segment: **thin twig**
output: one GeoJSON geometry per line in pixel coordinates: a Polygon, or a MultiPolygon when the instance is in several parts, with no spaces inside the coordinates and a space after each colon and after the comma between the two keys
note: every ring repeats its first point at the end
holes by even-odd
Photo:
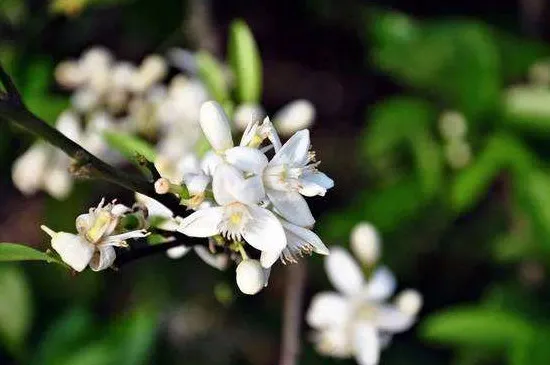
{"type": "Polygon", "coordinates": [[[307,271],[305,261],[287,266],[286,288],[283,317],[282,342],[280,358],[280,365],[297,365],[300,351],[300,327],[302,320],[303,292],[304,292],[307,271]]]}

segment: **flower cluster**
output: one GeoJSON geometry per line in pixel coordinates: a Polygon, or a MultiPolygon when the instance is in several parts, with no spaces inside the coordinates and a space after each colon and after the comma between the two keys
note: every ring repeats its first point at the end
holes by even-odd
{"type": "Polygon", "coordinates": [[[63,232],[56,232],[45,226],[40,227],[51,237],[51,246],[60,256],[63,261],[76,271],[81,272],[89,265],[92,270],[99,271],[112,267],[116,257],[114,247],[127,247],[126,240],[131,239],[146,237],[147,233],[143,230],[125,230],[121,223],[122,219],[131,209],[114,201],[106,205],[103,199],[97,207],[89,209],[89,213],[78,216],[76,220],[76,227],[78,234],[63,232]]]}
{"type": "MultiPolygon", "coordinates": [[[[333,181],[317,169],[319,162],[315,162],[315,155],[311,148],[308,130],[297,131],[283,146],[269,118],[259,121],[250,122],[238,146],[233,143],[229,119],[218,103],[210,101],[203,104],[200,111],[200,125],[212,148],[199,160],[185,155],[180,165],[187,167],[180,170],[182,177],[176,181],[163,178],[157,182],[157,193],[178,192],[180,180],[185,184],[190,196],[182,201],[196,212],[184,218],[176,217],[165,207],[158,209],[158,202],[144,201],[148,208],[167,220],[163,224],[188,236],[209,238],[213,246],[222,246],[238,254],[237,283],[242,291],[248,294],[256,294],[266,283],[270,267],[280,258],[284,262],[294,262],[304,254],[318,253],[327,254],[328,250],[317,235],[310,230],[315,222],[304,196],[324,195],[333,185],[333,181]],[[245,248],[247,245],[259,251],[259,260],[251,259],[245,248]],[[266,154],[272,155],[270,160],[266,154]]],[[[222,260],[207,256],[217,267],[222,260]]],[[[181,249],[179,253],[184,254],[187,250],[181,249]]],[[[171,256],[179,256],[177,252],[171,256]]]]}
{"type": "Polygon", "coordinates": [[[377,232],[371,225],[364,223],[355,228],[352,234],[352,250],[363,265],[362,268],[344,248],[332,248],[330,256],[326,257],[325,268],[329,279],[338,292],[323,292],[315,296],[307,313],[307,322],[315,331],[313,337],[317,350],[322,354],[339,358],[355,357],[360,365],[378,365],[381,349],[389,345],[393,334],[405,331],[413,325],[422,304],[422,299],[419,293],[410,289],[401,292],[392,304],[386,302],[394,293],[396,286],[395,278],[387,267],[375,267],[380,251],[380,241],[377,232]]]}
{"type": "MultiPolygon", "coordinates": [[[[209,98],[204,86],[195,76],[179,73],[167,81],[169,66],[161,56],[155,55],[147,56],[138,67],[130,62],[116,60],[105,48],[95,47],[87,51],[77,60],[64,61],[57,66],[55,74],[57,82],[64,88],[71,91],[70,107],[57,118],[56,129],[92,153],[110,163],[119,164],[124,162],[120,155],[109,148],[105,138],[105,132],[133,135],[154,142],[159,161],[171,161],[194,149],[200,135],[198,116],[201,104],[209,98]]],[[[37,143],[16,161],[12,175],[14,183],[26,195],[42,190],[59,199],[65,198],[71,190],[72,178],[68,171],[70,160],[52,147],[37,143]]]]}

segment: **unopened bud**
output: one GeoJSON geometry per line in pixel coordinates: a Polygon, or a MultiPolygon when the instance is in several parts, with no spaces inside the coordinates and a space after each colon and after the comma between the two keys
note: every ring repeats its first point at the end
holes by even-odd
{"type": "Polygon", "coordinates": [[[77,87],[84,83],[86,76],[82,69],[80,68],[78,63],[74,61],[64,61],[57,66],[55,70],[55,78],[58,83],[62,86],[66,88],[72,89],[77,87]]]}
{"type": "Polygon", "coordinates": [[[371,223],[363,222],[355,226],[351,234],[351,248],[355,255],[363,264],[372,265],[376,263],[380,257],[381,254],[380,239],[379,235],[375,227],[371,223]]]}
{"type": "Polygon", "coordinates": [[[276,127],[279,132],[284,135],[290,135],[299,130],[307,128],[312,124],[315,118],[315,108],[311,102],[301,99],[303,100],[296,100],[286,105],[274,116],[273,120],[276,127]]]}
{"type": "Polygon", "coordinates": [[[472,158],[472,154],[470,146],[468,143],[460,140],[449,142],[445,147],[445,156],[450,166],[455,169],[460,169],[466,167],[470,163],[472,158]]]}
{"type": "Polygon", "coordinates": [[[462,139],[466,136],[467,130],[467,123],[465,117],[461,113],[454,111],[446,111],[440,116],[439,121],[439,127],[442,137],[449,141],[455,140],[462,139]]]}
{"type": "Polygon", "coordinates": [[[171,185],[169,180],[165,178],[161,178],[157,180],[154,185],[155,189],[155,192],[158,194],[167,194],[170,190],[170,185],[171,185]]]}
{"type": "Polygon", "coordinates": [[[400,311],[404,313],[412,316],[416,316],[420,310],[423,304],[423,300],[422,296],[418,291],[411,289],[406,289],[399,294],[396,299],[396,305],[400,311]]]}
{"type": "Polygon", "coordinates": [[[246,259],[241,262],[238,266],[236,270],[236,278],[237,284],[239,288],[244,294],[253,295],[257,293],[264,287],[265,281],[265,276],[264,271],[259,261],[251,259],[246,259]]]}
{"type": "Polygon", "coordinates": [[[162,80],[167,72],[167,66],[165,60],[161,57],[157,55],[151,55],[144,59],[139,69],[134,78],[133,86],[135,91],[142,92],[146,90],[154,84],[162,80]]]}

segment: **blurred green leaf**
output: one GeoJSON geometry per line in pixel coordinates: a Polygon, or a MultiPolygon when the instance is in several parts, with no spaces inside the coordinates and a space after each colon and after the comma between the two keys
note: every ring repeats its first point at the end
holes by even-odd
{"type": "Polygon", "coordinates": [[[411,19],[407,20],[404,16],[390,12],[378,12],[370,24],[371,35],[374,41],[374,48],[372,55],[375,64],[382,70],[387,72],[399,81],[412,87],[420,89],[446,102],[448,106],[466,113],[469,118],[491,109],[497,105],[501,84],[499,53],[489,28],[480,23],[461,20],[422,24],[419,31],[411,19]],[[384,23],[399,23],[402,30],[394,35],[384,23]]]}
{"type": "Polygon", "coordinates": [[[3,264],[0,267],[0,339],[8,350],[17,356],[23,355],[27,335],[31,326],[32,308],[31,293],[24,272],[16,266],[3,264]]]}
{"type": "Polygon", "coordinates": [[[46,254],[46,253],[36,250],[28,246],[19,244],[7,243],[0,243],[0,262],[11,261],[45,261],[49,263],[56,263],[64,265],[64,264],[55,258],[46,254]]]}
{"type": "Polygon", "coordinates": [[[533,331],[532,335],[515,344],[510,350],[509,355],[509,365],[515,365],[542,364],[550,364],[550,348],[547,340],[550,335],[550,329],[541,327],[533,331]]]}
{"type": "Polygon", "coordinates": [[[105,139],[110,146],[119,152],[129,160],[131,161],[135,161],[136,155],[139,154],[143,156],[150,161],[156,161],[156,152],[153,146],[136,136],[132,135],[114,132],[104,132],[105,139]]]}
{"type": "Polygon", "coordinates": [[[503,119],[507,124],[524,131],[536,133],[550,133],[550,90],[545,88],[525,85],[527,86],[516,86],[509,89],[505,92],[504,99],[504,112],[503,119]]]}
{"type": "Polygon", "coordinates": [[[199,77],[204,83],[211,96],[217,101],[222,104],[229,100],[229,95],[227,77],[222,65],[210,54],[204,51],[201,51],[196,54],[196,59],[199,77]]]}
{"type": "Polygon", "coordinates": [[[363,155],[368,159],[378,159],[397,147],[401,143],[418,134],[418,131],[425,131],[432,121],[435,121],[437,111],[427,102],[421,99],[410,97],[402,96],[392,98],[376,105],[374,109],[368,118],[367,125],[362,142],[362,146],[363,155]]]}
{"type": "Polygon", "coordinates": [[[68,354],[76,349],[83,348],[94,335],[96,329],[94,323],[93,319],[89,312],[79,307],[73,307],[71,310],[56,319],[54,323],[45,332],[33,356],[32,364],[53,365],[62,364],[68,356],[68,354]]]}
{"type": "Polygon", "coordinates": [[[421,336],[428,341],[449,345],[495,348],[504,349],[529,337],[533,329],[530,324],[513,312],[502,311],[494,308],[472,307],[451,308],[445,311],[431,315],[423,321],[420,330],[421,336]]]}
{"type": "Polygon", "coordinates": [[[443,179],[444,161],[440,145],[435,140],[427,129],[422,132],[417,134],[412,137],[410,142],[412,146],[414,156],[416,161],[417,171],[424,195],[433,196],[439,191],[443,184],[443,179]]]}
{"type": "Polygon", "coordinates": [[[508,170],[516,176],[520,176],[530,169],[533,163],[532,157],[519,140],[513,136],[504,134],[498,134],[489,138],[487,144],[470,165],[459,172],[456,177],[451,186],[451,206],[458,212],[462,212],[477,204],[487,191],[494,180],[498,173],[504,169],[508,170]]]}
{"type": "Polygon", "coordinates": [[[547,251],[550,251],[550,175],[543,171],[538,169],[533,169],[530,171],[516,177],[514,181],[514,188],[520,203],[532,222],[537,235],[537,239],[547,251]]]}
{"type": "Polygon", "coordinates": [[[259,103],[261,98],[262,88],[262,67],[260,54],[252,33],[247,24],[241,20],[235,20],[231,25],[228,45],[229,61],[236,79],[236,85],[238,98],[241,103],[259,103]]]}
{"type": "Polygon", "coordinates": [[[121,365],[135,365],[148,364],[152,355],[152,351],[158,327],[158,317],[156,311],[151,308],[144,307],[136,310],[125,318],[116,322],[112,328],[112,332],[109,336],[108,342],[116,344],[117,352],[116,364],[121,365]]]}
{"type": "Polygon", "coordinates": [[[24,21],[27,15],[27,9],[25,1],[21,0],[2,0],[0,3],[0,20],[6,20],[13,25],[17,25],[24,21]]]}

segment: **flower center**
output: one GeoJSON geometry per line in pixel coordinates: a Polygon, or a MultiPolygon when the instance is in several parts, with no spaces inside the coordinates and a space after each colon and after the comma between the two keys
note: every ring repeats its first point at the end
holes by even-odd
{"type": "Polygon", "coordinates": [[[242,235],[245,229],[247,224],[252,218],[247,208],[244,204],[236,202],[229,205],[225,207],[224,215],[222,220],[219,225],[218,229],[222,236],[223,236],[234,241],[242,241],[242,235]]]}
{"type": "Polygon", "coordinates": [[[108,228],[112,223],[112,216],[109,212],[105,211],[100,211],[95,218],[91,226],[85,234],[86,239],[92,243],[98,242],[103,236],[108,228]]]}

